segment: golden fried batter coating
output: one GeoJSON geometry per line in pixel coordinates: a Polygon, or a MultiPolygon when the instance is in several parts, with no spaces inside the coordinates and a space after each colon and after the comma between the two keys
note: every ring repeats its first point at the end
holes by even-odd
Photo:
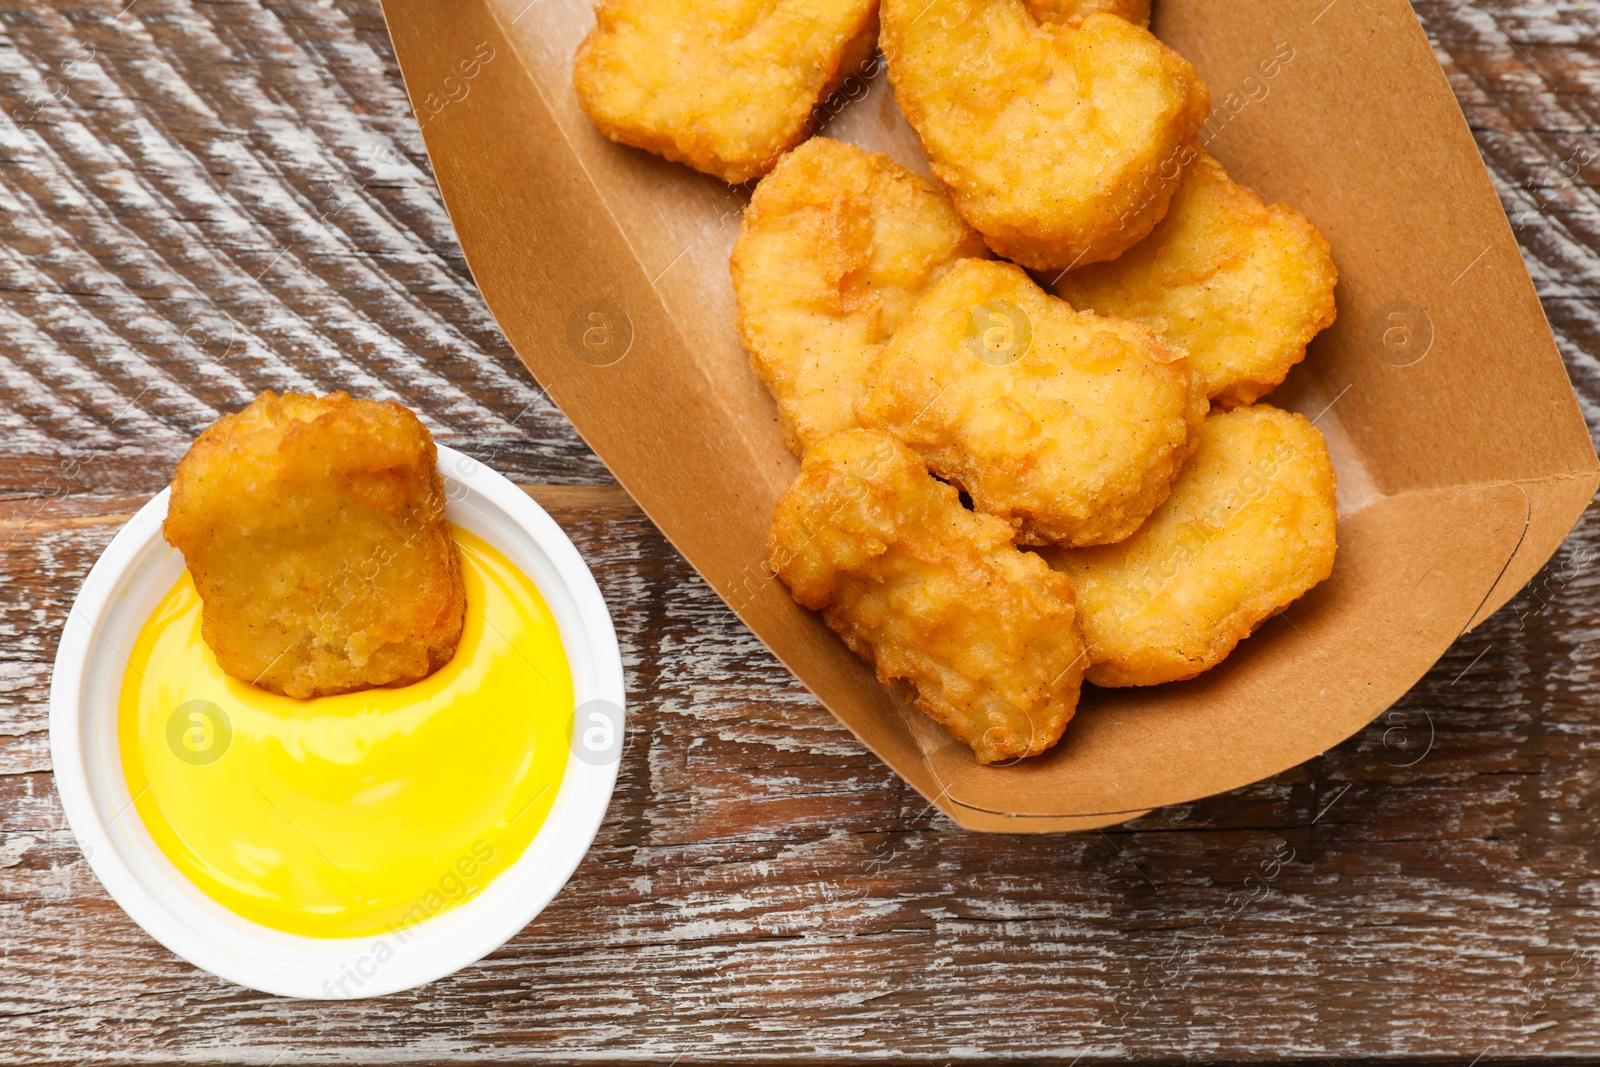
{"type": "Polygon", "coordinates": [[[1092,661],[1087,680],[1102,686],[1150,685],[1191,678],[1219,663],[1260,625],[1331,574],[1336,551],[1335,477],[1322,436],[1303,416],[1262,405],[1211,414],[1206,420],[1200,446],[1180,476],[1169,499],[1134,536],[1116,545],[1050,553],[1054,563],[1072,576],[1092,661]]]}
{"type": "Polygon", "coordinates": [[[1076,24],[1092,13],[1105,13],[1115,15],[1142,27],[1148,27],[1151,14],[1151,0],[1024,0],[1029,10],[1037,22],[1052,24],[1076,24]]]}
{"type": "Polygon", "coordinates": [[[1077,311],[1041,290],[1019,267],[994,261],[961,260],[927,292],[868,372],[857,413],[863,425],[887,431],[916,451],[936,474],[969,492],[976,509],[1014,524],[1020,544],[1094,545],[1117,541],[1131,534],[1168,495],[1174,477],[1196,443],[1208,404],[1181,351],[1144,326],[1077,311]]]}
{"type": "Polygon", "coordinates": [[[600,0],[596,5],[597,24],[577,49],[573,78],[580,104],[598,128],[612,140],[639,147],[736,184],[767,173],[783,153],[807,137],[813,109],[875,53],[878,29],[876,0],[600,0]]]}
{"type": "Polygon", "coordinates": [[[860,395],[862,375],[923,290],[958,257],[988,255],[980,236],[959,218],[942,189],[881,155],[820,136],[796,148],[756,187],[730,261],[739,314],[737,326],[759,375],[777,401],[785,437],[796,454],[828,435],[857,425],[851,404],[860,395]]]}
{"type": "Polygon", "coordinates": [[[1203,152],[1189,167],[1165,218],[1146,240],[1115,261],[1067,273],[1058,284],[1058,292],[1075,306],[1108,315],[1145,321],[1188,350],[1192,366],[1205,379],[1208,395],[1221,406],[1249,405],[1281,383],[1292,366],[1304,358],[1307,343],[1336,319],[1334,291],[1338,276],[1327,242],[1302,214],[1282,205],[1267,206],[1255,192],[1232,181],[1218,162],[1203,152]]]}
{"type": "Polygon", "coordinates": [[[802,605],[823,612],[826,621],[858,655],[874,664],[880,681],[897,686],[986,763],[1041,753],[1056,743],[1075,710],[1086,653],[1075,620],[1072,583],[1037,556],[1014,548],[1007,523],[963,509],[954,489],[929,477],[918,458],[887,435],[859,429],[836,434],[808,451],[798,478],[779,499],[768,546],[772,565],[802,605]]]}
{"type": "Polygon", "coordinates": [[[1209,109],[1209,94],[1190,64],[1143,29],[1111,14],[1091,14],[1075,26],[1039,25],[1018,0],[882,0],[882,43],[899,106],[921,139],[935,176],[951,188],[956,208],[1000,254],[1032,269],[1056,270],[1115,258],[1148,234],[1164,214],[1209,109]]]}
{"type": "Polygon", "coordinates": [[[459,557],[444,517],[445,497],[431,434],[409,410],[395,403],[356,400],[341,392],[322,397],[265,392],[241,412],[221,418],[200,435],[177,466],[163,535],[182,553],[202,599],[202,635],[225,673],[280,694],[302,698],[415,682],[451,660],[461,633],[465,608],[459,557]]]}

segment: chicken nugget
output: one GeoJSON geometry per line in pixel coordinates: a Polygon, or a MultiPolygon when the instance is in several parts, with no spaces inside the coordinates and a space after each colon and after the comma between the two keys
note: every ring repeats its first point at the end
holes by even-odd
{"type": "Polygon", "coordinates": [[[958,257],[988,255],[981,238],[958,217],[942,189],[881,155],[821,136],[796,148],[756,187],[729,262],[738,306],[738,328],[759,375],[777,401],[785,438],[796,453],[828,435],[858,425],[852,410],[866,369],[922,291],[958,257]]]}
{"type": "Polygon", "coordinates": [[[573,76],[579,102],[596,126],[611,140],[645,149],[735,184],[766,174],[784,153],[809,135],[812,110],[873,56],[878,36],[877,0],[600,0],[595,7],[597,24],[577,49],[573,76]]]}
{"type": "Polygon", "coordinates": [[[1049,24],[1076,24],[1089,15],[1096,13],[1105,13],[1115,15],[1142,27],[1149,27],[1151,12],[1151,0],[1025,0],[1028,10],[1038,22],[1049,24]]]}
{"type": "Polygon", "coordinates": [[[899,106],[922,141],[935,176],[950,187],[956,208],[997,253],[1032,269],[1053,270],[1113,259],[1146,236],[1164,214],[1209,111],[1209,94],[1191,64],[1143,29],[1117,16],[1096,12],[1074,26],[1038,24],[1020,0],[882,0],[882,43],[899,106]]]}
{"type": "Polygon", "coordinates": [[[801,605],[818,611],[854,652],[875,665],[878,679],[901,690],[985,763],[1037,754],[1054,745],[1075,711],[1086,654],[1076,623],[1072,583],[1034,554],[1015,549],[1007,523],[963,509],[954,489],[931,478],[915,455],[886,435],[858,428],[832,436],[808,451],[799,476],[779,500],[768,541],[771,564],[801,605]]]}
{"type": "Polygon", "coordinates": [[[1210,415],[1206,421],[1199,448],[1178,479],[1170,498],[1133,537],[1114,545],[1078,550],[1053,550],[1046,555],[1073,578],[1092,663],[1086,679],[1100,686],[1150,685],[1191,678],[1217,665],[1260,625],[1330,575],[1336,552],[1335,477],[1321,433],[1305,418],[1263,404],[1210,415]]]}
{"type": "Polygon", "coordinates": [[[1066,273],[1056,290],[1076,307],[1148,323],[1188,350],[1192,366],[1204,378],[1208,395],[1220,406],[1249,405],[1281,383],[1292,366],[1304,358],[1307,343],[1336,319],[1334,291],[1338,276],[1327,242],[1301,213],[1281,205],[1267,206],[1255,192],[1232,181],[1218,162],[1203,152],[1188,168],[1166,216],[1147,239],[1114,261],[1066,273]]]}
{"type": "Polygon", "coordinates": [[[1128,537],[1167,496],[1174,477],[1196,443],[1208,404],[1182,353],[1145,326],[1080,312],[1042,291],[1018,266],[990,261],[960,260],[920,301],[868,371],[857,413],[863,425],[888,431],[915,451],[937,475],[968,491],[977,510],[1008,520],[1022,544],[1098,545],[1128,537]]]}
{"type": "Polygon", "coordinates": [[[201,434],[177,466],[163,533],[182,554],[202,600],[202,636],[226,674],[290,697],[305,698],[415,682],[450,661],[462,633],[465,603],[459,556],[443,515],[446,501],[431,434],[413,413],[398,404],[353,399],[341,392],[319,397],[265,392],[244,410],[217,420],[201,434]]]}

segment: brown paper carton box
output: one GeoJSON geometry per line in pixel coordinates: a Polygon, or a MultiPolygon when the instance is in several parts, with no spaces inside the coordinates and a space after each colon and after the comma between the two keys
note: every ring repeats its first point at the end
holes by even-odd
{"type": "MultiPolygon", "coordinates": [[[[1456,638],[1510,598],[1554,552],[1600,484],[1595,452],[1512,234],[1461,113],[1407,0],[1158,0],[1155,32],[1193,61],[1214,94],[1205,144],[1239,180],[1306,213],[1330,241],[1340,269],[1339,319],[1269,401],[1314,416],[1332,448],[1340,488],[1340,551],[1333,577],[1242,645],[1224,665],[1192,682],[1140,690],[1087,690],[1077,717],[1055,751],[1016,766],[984,768],[939,728],[892,696],[814,615],[796,606],[765,566],[766,527],[776,498],[798,469],[736,335],[727,261],[747,192],[602,138],[579,109],[570,82],[572,51],[594,21],[589,0],[384,0],[390,31],[441,191],[477,284],[519,356],[649,516],[759,637],[862,741],[960,825],[985,831],[1038,832],[1093,828],[1252,782],[1311,758],[1360,729],[1406,692],[1456,638]]],[[[926,174],[926,164],[882,73],[851,79],[824,109],[826,133],[889,153],[926,174]]]]}

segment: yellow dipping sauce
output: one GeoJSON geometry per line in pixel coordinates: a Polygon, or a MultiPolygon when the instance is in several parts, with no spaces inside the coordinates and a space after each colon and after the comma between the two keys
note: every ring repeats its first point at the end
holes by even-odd
{"type": "Polygon", "coordinates": [[[224,675],[201,636],[200,599],[187,571],[143,625],[123,677],[118,712],[120,751],[134,806],[163,853],[205,894],[245,919],[291,934],[332,938],[396,932],[472,898],[522,855],[552,808],[566,767],[575,711],[571,675],[555,621],[536,586],[494,547],[458,527],[453,531],[462,556],[467,614],[457,653],[446,666],[415,685],[305,700],[279,696],[224,675]]]}

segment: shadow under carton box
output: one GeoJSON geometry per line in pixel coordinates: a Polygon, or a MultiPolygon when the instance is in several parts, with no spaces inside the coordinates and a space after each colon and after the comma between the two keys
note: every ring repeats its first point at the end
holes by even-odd
{"type": "MultiPolygon", "coordinates": [[[[1407,0],[1162,0],[1154,31],[1192,60],[1212,88],[1214,111],[1201,139],[1237,179],[1306,213],[1329,240],[1340,268],[1339,318],[1269,401],[1313,416],[1328,437],[1340,483],[1340,553],[1333,577],[1240,647],[1224,665],[1192,682],[1140,690],[1090,691],[1057,749],[1016,766],[989,768],[896,697],[765,569],[766,527],[776,499],[797,468],[737,337],[727,263],[745,192],[603,138],[581,113],[571,87],[572,52],[593,21],[588,0],[529,5],[525,0],[383,0],[391,34],[441,191],[477,284],[519,356],[652,520],[775,654],[869,747],[960,825],[984,831],[1041,832],[1092,828],[1250,783],[1310,759],[1359,730],[1410,689],[1456,638],[1505,603],[1549,559],[1600,484],[1595,452],[1517,246],[1458,105],[1407,0]]],[[[927,172],[915,138],[896,109],[879,63],[843,86],[848,106],[827,106],[828,131],[927,172]]]]}

